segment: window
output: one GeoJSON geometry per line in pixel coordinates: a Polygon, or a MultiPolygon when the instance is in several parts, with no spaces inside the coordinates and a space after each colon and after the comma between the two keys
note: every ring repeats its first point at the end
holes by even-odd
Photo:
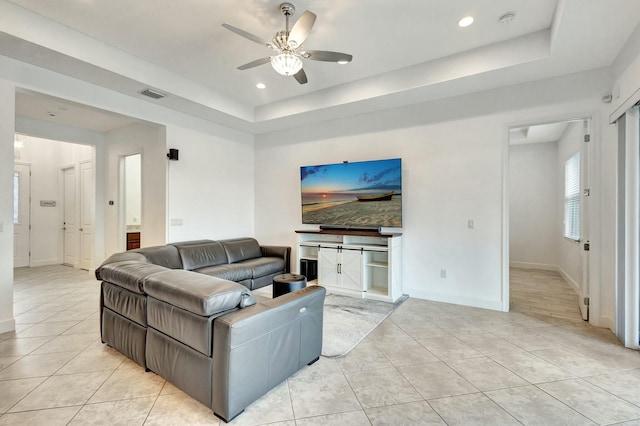
{"type": "Polygon", "coordinates": [[[19,224],[19,202],[20,172],[14,172],[13,187],[13,224],[19,224]]]}
{"type": "Polygon", "coordinates": [[[580,153],[578,152],[565,162],[565,199],[564,222],[564,237],[568,238],[572,240],[579,241],[580,235],[580,153]]]}

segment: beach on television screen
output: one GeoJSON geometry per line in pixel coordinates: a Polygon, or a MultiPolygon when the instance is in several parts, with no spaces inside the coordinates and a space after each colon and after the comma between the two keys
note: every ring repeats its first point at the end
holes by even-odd
{"type": "Polygon", "coordinates": [[[301,167],[301,185],[302,219],[303,224],[311,224],[362,227],[402,227],[402,192],[401,159],[387,159],[370,161],[342,163],[301,167]]]}

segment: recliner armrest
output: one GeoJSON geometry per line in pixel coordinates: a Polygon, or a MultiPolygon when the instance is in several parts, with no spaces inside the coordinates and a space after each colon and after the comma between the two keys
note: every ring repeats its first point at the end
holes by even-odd
{"type": "Polygon", "coordinates": [[[291,247],[281,246],[260,246],[262,253],[263,257],[280,257],[284,259],[285,263],[284,268],[285,266],[284,272],[289,274],[290,270],[290,265],[291,247]]]}
{"type": "Polygon", "coordinates": [[[311,286],[222,316],[214,321],[213,365],[212,378],[212,407],[215,414],[229,421],[247,406],[304,366],[319,358],[322,347],[322,333],[323,307],[326,290],[319,286],[311,286]]]}

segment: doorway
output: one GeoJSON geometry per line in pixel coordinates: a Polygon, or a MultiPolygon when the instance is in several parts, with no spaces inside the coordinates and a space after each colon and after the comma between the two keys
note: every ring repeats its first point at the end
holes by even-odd
{"type": "Polygon", "coordinates": [[[120,190],[121,198],[120,203],[121,207],[120,218],[120,227],[124,242],[121,246],[123,250],[130,250],[140,248],[141,244],[142,228],[142,158],[141,151],[136,153],[128,154],[121,156],[120,167],[121,185],[120,190]]]}
{"type": "Polygon", "coordinates": [[[65,264],[76,268],[91,269],[94,257],[95,185],[94,170],[95,152],[92,146],[41,138],[22,134],[20,140],[19,161],[14,161],[14,224],[14,267],[28,266],[33,267],[65,264]]]}
{"type": "Polygon", "coordinates": [[[508,241],[509,269],[519,272],[511,275],[509,288],[517,293],[510,298],[510,308],[525,306],[527,310],[544,315],[561,316],[566,314],[567,318],[581,318],[588,321],[589,309],[589,254],[588,229],[589,193],[588,176],[590,120],[585,118],[513,127],[509,129],[508,166],[508,197],[509,237],[508,241]],[[556,286],[539,285],[545,279],[563,285],[563,280],[568,286],[569,292],[550,293],[556,286]],[[570,298],[569,309],[561,303],[553,303],[566,297],[570,298]],[[524,281],[536,284],[536,288],[524,286],[524,281]],[[522,279],[536,273],[537,279],[522,279]]]}

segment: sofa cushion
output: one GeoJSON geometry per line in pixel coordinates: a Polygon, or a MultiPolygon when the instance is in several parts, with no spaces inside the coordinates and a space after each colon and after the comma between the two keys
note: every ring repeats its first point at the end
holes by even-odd
{"type": "Polygon", "coordinates": [[[135,293],[119,286],[103,281],[101,286],[102,288],[102,302],[104,306],[128,319],[133,321],[142,326],[147,327],[147,299],[146,295],[135,293]]]}
{"type": "Polygon", "coordinates": [[[183,343],[207,356],[211,356],[213,340],[212,336],[213,330],[212,322],[219,316],[233,311],[227,311],[214,315],[208,317],[195,314],[186,310],[156,299],[152,297],[148,297],[148,325],[153,328],[183,343]]]}
{"type": "Polygon", "coordinates": [[[235,263],[237,264],[216,265],[218,266],[207,267],[195,270],[195,272],[231,281],[238,282],[252,278],[253,272],[251,268],[246,266],[241,263],[235,263]]]}
{"type": "Polygon", "coordinates": [[[201,241],[172,244],[177,247],[182,260],[183,268],[187,270],[193,270],[205,267],[218,265],[228,263],[226,252],[222,244],[216,241],[201,241]]]}
{"type": "Polygon", "coordinates": [[[136,293],[144,294],[143,281],[149,275],[168,270],[167,268],[153,264],[147,263],[141,263],[130,260],[106,264],[100,267],[100,276],[102,280],[112,283],[136,293]]]}
{"type": "Polygon", "coordinates": [[[150,296],[201,316],[209,316],[235,308],[243,308],[256,303],[250,291],[242,285],[215,277],[191,271],[177,270],[166,270],[166,271],[151,275],[145,279],[143,284],[145,292],[150,296]]]}
{"type": "Polygon", "coordinates": [[[183,269],[181,258],[177,248],[172,245],[167,245],[165,246],[159,246],[149,247],[133,250],[132,252],[143,254],[148,262],[154,264],[166,267],[172,269],[183,269]]]}
{"type": "Polygon", "coordinates": [[[221,240],[220,243],[224,246],[229,263],[236,263],[244,260],[261,257],[262,255],[262,251],[258,242],[252,238],[237,238],[239,239],[221,240]]]}
{"type": "Polygon", "coordinates": [[[101,272],[101,268],[106,265],[113,263],[128,261],[142,263],[149,263],[147,258],[143,254],[132,251],[126,251],[128,252],[117,253],[112,255],[105,260],[99,267],[95,269],[95,275],[97,280],[102,280],[101,272]]]}
{"type": "Polygon", "coordinates": [[[237,264],[250,269],[252,272],[251,278],[257,278],[278,272],[282,273],[284,270],[284,259],[280,258],[266,257],[257,258],[246,260],[237,264]]]}

